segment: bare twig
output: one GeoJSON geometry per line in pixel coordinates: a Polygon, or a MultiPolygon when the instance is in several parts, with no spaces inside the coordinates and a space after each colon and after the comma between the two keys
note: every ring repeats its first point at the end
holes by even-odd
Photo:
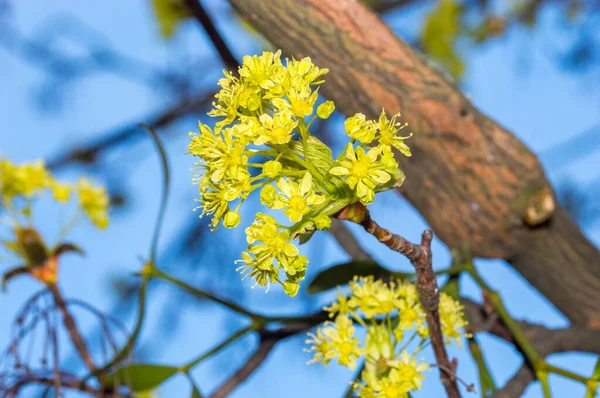
{"type": "Polygon", "coordinates": [[[432,266],[431,242],[434,234],[428,230],[423,232],[420,244],[415,244],[398,235],[394,234],[378,225],[370,216],[368,210],[362,206],[356,206],[351,212],[350,218],[342,211],[338,217],[342,219],[351,219],[362,212],[361,221],[356,219],[365,230],[391,249],[407,257],[415,268],[417,276],[417,288],[420,299],[426,314],[426,318],[429,329],[431,342],[440,372],[441,380],[449,397],[454,398],[461,397],[454,373],[455,367],[449,360],[444,343],[439,314],[439,290],[432,266]]]}
{"type": "Polygon", "coordinates": [[[210,39],[226,67],[233,71],[237,71],[238,63],[234,56],[215,26],[211,18],[206,11],[199,0],[184,0],[185,3],[189,10],[202,26],[210,39]]]}
{"type": "Polygon", "coordinates": [[[213,398],[223,398],[227,396],[244,381],[262,364],[278,341],[275,339],[269,339],[267,340],[261,340],[259,347],[239,370],[213,393],[210,397],[213,398]]]}
{"type": "MultiPolygon", "coordinates": [[[[56,169],[61,168],[73,163],[89,163],[94,162],[98,155],[110,149],[115,148],[124,143],[145,136],[145,132],[139,125],[139,121],[126,125],[111,132],[100,134],[100,138],[91,141],[85,145],[77,147],[62,154],[47,162],[47,166],[51,169],[56,169]]],[[[211,103],[215,92],[209,92],[201,95],[190,100],[183,101],[172,107],[156,115],[152,115],[141,119],[148,125],[155,129],[159,129],[167,126],[183,116],[199,112],[211,103]]]]}
{"type": "Polygon", "coordinates": [[[86,343],[82,337],[72,316],[68,310],[67,305],[57,285],[49,282],[48,287],[52,294],[56,305],[59,309],[63,317],[63,323],[79,355],[90,371],[94,371],[96,367],[90,354],[86,343]]]}

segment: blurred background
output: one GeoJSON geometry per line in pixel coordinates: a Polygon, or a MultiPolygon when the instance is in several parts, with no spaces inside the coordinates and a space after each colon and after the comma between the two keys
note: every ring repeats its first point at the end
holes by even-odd
{"type": "MultiPolygon", "coordinates": [[[[134,315],[139,279],[134,276],[147,252],[161,190],[161,171],[156,152],[146,133],[136,126],[141,122],[153,125],[165,141],[172,171],[172,190],[157,264],[187,282],[266,314],[305,314],[317,310],[332,299],[332,294],[312,296],[302,290],[297,299],[289,299],[278,286],[267,294],[236,275],[234,262],[246,245],[243,228],[212,233],[193,211],[198,188],[191,183],[192,158],[186,155],[189,131],[197,131],[197,121],[212,123],[206,115],[224,66],[201,26],[173,1],[147,0],[84,2],[72,0],[0,0],[0,155],[16,162],[43,158],[59,177],[68,180],[86,174],[107,185],[112,199],[111,226],[101,232],[83,223],[69,236],[87,252],[85,258],[65,257],[61,271],[61,284],[66,296],[81,299],[122,320],[130,331],[134,315]]],[[[538,155],[564,206],[596,246],[600,242],[600,1],[365,0],[397,34],[444,67],[480,109],[511,130],[538,155]]],[[[149,312],[135,356],[140,361],[178,365],[192,359],[247,324],[245,320],[211,303],[200,301],[159,281],[150,285],[149,312]]],[[[305,365],[311,355],[303,352],[305,335],[298,335],[280,342],[262,366],[230,396],[235,397],[338,397],[344,394],[354,373],[337,366],[305,365]]],[[[568,321],[504,262],[480,259],[475,265],[490,285],[500,292],[512,316],[553,327],[565,327],[568,321]]],[[[272,48],[222,0],[201,1],[236,58],[272,48]]],[[[202,393],[209,394],[237,370],[256,347],[257,341],[250,335],[197,368],[192,373],[202,393]]],[[[385,192],[371,205],[375,220],[385,217],[385,226],[415,241],[427,224],[396,192],[385,192]]],[[[42,286],[25,277],[12,283],[9,290],[0,296],[0,345],[7,346],[11,335],[11,325],[21,304],[42,286]]],[[[522,363],[518,351],[494,337],[482,335],[482,345],[497,383],[502,386],[522,363]]],[[[329,234],[322,233],[301,248],[310,261],[307,281],[326,268],[349,258],[329,234]]],[[[389,269],[411,272],[410,262],[379,246],[372,238],[351,227],[362,246],[389,269]]],[[[591,354],[552,355],[549,362],[589,375],[596,360],[591,354]]],[[[344,140],[343,119],[338,115],[319,128],[324,139],[339,153],[344,140]]],[[[449,354],[458,358],[460,378],[477,384],[477,373],[466,350],[452,347],[449,354]]],[[[178,376],[163,384],[156,394],[161,397],[189,397],[189,381],[178,376]]],[[[37,212],[40,229],[50,237],[58,234],[57,217],[52,206],[42,204],[37,212]]],[[[550,376],[555,396],[581,396],[585,390],[574,382],[550,376]]],[[[83,315],[77,318],[94,351],[100,328],[95,319],[83,315]]],[[[443,397],[443,388],[432,371],[417,397],[443,397]]],[[[67,344],[66,336],[62,336],[61,360],[67,369],[82,370],[82,365],[67,344]]],[[[436,240],[433,250],[436,269],[450,265],[448,249],[436,240]]],[[[467,278],[462,285],[465,296],[481,302],[481,292],[467,278]]],[[[257,206],[245,206],[242,225],[248,225],[257,206]]],[[[532,383],[525,397],[541,397],[540,385],[532,383]]],[[[39,396],[40,389],[24,389],[24,397],[39,396]]],[[[14,264],[0,263],[0,272],[14,264]]],[[[434,361],[428,351],[425,360],[434,361]]]]}

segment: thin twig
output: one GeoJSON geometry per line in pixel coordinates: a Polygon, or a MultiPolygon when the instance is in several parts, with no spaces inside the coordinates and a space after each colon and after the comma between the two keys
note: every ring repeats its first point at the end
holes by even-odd
{"type": "Polygon", "coordinates": [[[415,244],[398,235],[394,234],[378,225],[370,216],[367,209],[362,209],[365,213],[360,225],[369,233],[391,249],[407,257],[415,268],[417,276],[417,289],[423,307],[426,313],[426,318],[429,330],[431,342],[440,372],[441,380],[450,398],[460,398],[460,394],[454,373],[456,368],[450,361],[444,344],[439,313],[439,290],[436,277],[432,267],[431,242],[434,234],[428,230],[423,232],[420,244],[415,244]]]}
{"type": "Polygon", "coordinates": [[[200,0],[184,0],[187,7],[194,17],[201,24],[226,67],[233,71],[237,71],[238,63],[234,56],[215,26],[212,20],[200,2],[200,0]]]}
{"type": "Polygon", "coordinates": [[[88,368],[92,373],[96,368],[87,346],[78,329],[74,319],[68,310],[67,305],[57,285],[49,282],[48,287],[52,294],[56,305],[59,309],[63,317],[63,322],[68,333],[71,338],[72,342],[81,358],[88,368]]]}

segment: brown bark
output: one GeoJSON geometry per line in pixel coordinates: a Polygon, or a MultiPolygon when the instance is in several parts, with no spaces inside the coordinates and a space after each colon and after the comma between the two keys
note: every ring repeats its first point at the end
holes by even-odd
{"type": "Polygon", "coordinates": [[[297,58],[310,56],[317,65],[331,69],[321,90],[346,114],[361,112],[372,118],[377,117],[383,108],[390,114],[401,111],[415,137],[408,141],[414,153],[411,158],[401,160],[408,179],[400,191],[427,220],[437,235],[451,248],[470,243],[475,256],[506,259],[561,311],[574,322],[600,327],[600,254],[559,207],[555,209],[553,193],[536,156],[510,132],[477,110],[451,81],[399,38],[374,14],[357,0],[229,0],[232,5],[276,46],[297,58]]]}

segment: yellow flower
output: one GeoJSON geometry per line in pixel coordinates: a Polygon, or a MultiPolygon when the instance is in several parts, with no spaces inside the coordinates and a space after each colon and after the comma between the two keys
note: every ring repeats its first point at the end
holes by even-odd
{"type": "Polygon", "coordinates": [[[327,101],[317,107],[317,116],[322,119],[328,119],[334,111],[335,110],[335,106],[333,102],[334,101],[327,101]]]}
{"type": "Polygon", "coordinates": [[[292,81],[292,85],[297,88],[303,85],[317,85],[323,83],[325,80],[316,80],[329,72],[328,68],[320,68],[314,65],[310,57],[306,57],[299,61],[294,59],[288,62],[287,69],[288,72],[292,81]]]}
{"type": "Polygon", "coordinates": [[[389,286],[380,280],[375,281],[373,276],[355,278],[349,285],[351,292],[351,296],[348,305],[364,313],[367,318],[371,318],[380,315],[388,314],[398,308],[401,302],[399,293],[395,288],[394,283],[389,286]]]}
{"type": "Polygon", "coordinates": [[[282,65],[280,60],[281,50],[279,50],[275,53],[264,51],[261,56],[243,56],[243,64],[239,69],[239,75],[248,84],[261,87],[263,89],[268,89],[274,86],[275,84],[272,79],[272,77],[277,70],[284,68],[282,65]]]}
{"type": "Polygon", "coordinates": [[[278,161],[274,160],[270,160],[266,162],[265,162],[263,166],[263,170],[262,172],[266,177],[273,178],[277,177],[281,172],[282,170],[282,164],[278,161]]]}
{"type": "Polygon", "coordinates": [[[426,371],[429,367],[427,363],[423,363],[419,364],[416,358],[408,353],[405,349],[401,354],[401,359],[390,363],[392,369],[389,374],[389,378],[394,384],[406,386],[408,391],[421,389],[424,376],[422,373],[426,371]]]}
{"type": "Polygon", "coordinates": [[[82,178],[77,185],[77,189],[81,208],[90,219],[94,225],[101,229],[103,229],[107,227],[109,221],[108,216],[109,198],[105,188],[98,186],[94,186],[91,182],[84,178],[82,178]]]}
{"type": "Polygon", "coordinates": [[[355,189],[357,195],[361,202],[367,204],[372,202],[374,198],[374,190],[378,184],[384,184],[391,179],[391,175],[382,169],[383,165],[379,164],[377,159],[382,150],[378,148],[372,148],[365,154],[364,147],[358,147],[355,152],[352,145],[348,144],[346,151],[346,159],[338,162],[338,165],[329,170],[329,174],[345,177],[345,181],[351,189],[355,189]]]}
{"type": "Polygon", "coordinates": [[[347,314],[351,312],[354,308],[349,305],[347,297],[336,292],[336,300],[329,306],[322,308],[329,313],[329,317],[332,318],[337,314],[347,314]]]}
{"type": "Polygon", "coordinates": [[[308,333],[310,339],[306,340],[306,344],[313,344],[309,351],[315,353],[313,359],[308,363],[320,362],[324,364],[328,364],[333,359],[337,357],[337,363],[352,369],[356,369],[356,361],[362,354],[358,339],[354,336],[355,328],[350,318],[346,315],[338,315],[333,323],[328,321],[324,323],[322,327],[318,329],[316,334],[308,333]]]}
{"type": "Polygon", "coordinates": [[[299,222],[305,214],[309,212],[312,206],[320,204],[325,201],[325,197],[317,194],[313,191],[312,184],[312,175],[307,172],[302,179],[299,184],[287,178],[280,178],[277,183],[280,193],[270,208],[277,209],[284,209],[283,212],[288,217],[291,222],[299,222]]]}
{"type": "Polygon", "coordinates": [[[238,212],[234,211],[228,211],[225,215],[223,221],[223,223],[224,227],[229,228],[234,228],[238,225],[239,225],[241,218],[238,212]]]}
{"type": "Polygon", "coordinates": [[[252,276],[258,285],[264,286],[275,281],[282,284],[286,293],[292,296],[298,292],[297,282],[303,279],[308,261],[305,257],[300,255],[297,247],[290,242],[290,237],[288,229],[280,229],[273,217],[258,213],[252,225],[246,229],[247,240],[250,245],[246,254],[242,260],[246,265],[237,269],[244,273],[251,271],[244,276],[252,276]],[[280,280],[275,263],[286,272],[287,284],[280,280]]]}
{"type": "Polygon", "coordinates": [[[297,126],[298,122],[293,120],[291,112],[283,110],[283,111],[275,113],[272,118],[270,115],[266,114],[261,115],[259,119],[261,123],[261,128],[258,136],[253,143],[257,145],[270,144],[286,144],[291,140],[294,128],[297,126]]]}
{"type": "Polygon", "coordinates": [[[255,283],[252,287],[259,285],[262,286],[267,286],[267,292],[271,283],[280,282],[278,275],[279,271],[274,265],[272,257],[265,258],[258,260],[254,258],[249,252],[243,252],[241,261],[237,259],[235,263],[244,263],[244,265],[237,268],[236,271],[237,271],[244,275],[242,279],[249,277],[254,279],[255,283]]]}
{"type": "Polygon", "coordinates": [[[365,144],[369,144],[374,140],[377,128],[376,124],[372,121],[366,119],[365,115],[361,113],[358,113],[353,116],[347,119],[344,124],[346,132],[350,137],[355,139],[365,144]]]}
{"type": "Polygon", "coordinates": [[[51,187],[55,200],[63,203],[69,201],[70,195],[72,188],[69,184],[64,184],[56,181],[51,182],[51,187]]]}
{"type": "Polygon", "coordinates": [[[455,341],[460,348],[461,345],[461,338],[464,333],[460,329],[464,329],[467,325],[463,311],[464,307],[450,296],[441,292],[440,297],[439,309],[442,332],[445,337],[445,343],[450,345],[451,339],[455,341]]]}
{"type": "Polygon", "coordinates": [[[277,196],[276,187],[270,184],[266,184],[263,188],[260,193],[260,198],[261,204],[265,205],[271,208],[276,199],[277,196]]]}
{"type": "Polygon", "coordinates": [[[209,126],[199,123],[200,134],[191,133],[191,139],[188,148],[191,154],[198,156],[202,159],[202,162],[211,181],[218,182],[225,178],[237,181],[244,181],[250,179],[250,174],[247,167],[248,156],[245,153],[245,146],[241,142],[234,139],[233,133],[233,129],[228,128],[223,130],[219,133],[213,133],[209,126]]]}
{"type": "Polygon", "coordinates": [[[276,98],[272,100],[273,105],[280,111],[289,110],[295,117],[303,118],[312,114],[314,105],[318,97],[318,92],[311,90],[310,86],[306,85],[299,88],[300,89],[293,88],[289,89],[286,93],[287,102],[284,98],[276,98]]]}
{"type": "Polygon", "coordinates": [[[201,204],[198,208],[202,209],[200,216],[201,218],[206,215],[212,215],[211,225],[214,232],[218,226],[220,221],[229,210],[228,202],[226,195],[227,191],[221,187],[219,187],[212,183],[208,183],[208,187],[202,194],[200,200],[201,204]]]}
{"type": "Polygon", "coordinates": [[[406,156],[411,156],[410,148],[404,143],[404,140],[410,138],[412,134],[408,136],[397,136],[398,131],[409,125],[407,123],[403,124],[395,120],[401,115],[399,113],[393,116],[391,120],[387,119],[385,111],[383,109],[378,122],[379,136],[378,138],[380,145],[388,148],[393,147],[406,156]]]}
{"type": "Polygon", "coordinates": [[[31,198],[35,194],[49,187],[52,180],[42,161],[37,161],[20,165],[16,165],[12,163],[7,159],[0,159],[0,194],[6,198],[10,199],[18,195],[22,195],[27,198],[31,198]]]}

